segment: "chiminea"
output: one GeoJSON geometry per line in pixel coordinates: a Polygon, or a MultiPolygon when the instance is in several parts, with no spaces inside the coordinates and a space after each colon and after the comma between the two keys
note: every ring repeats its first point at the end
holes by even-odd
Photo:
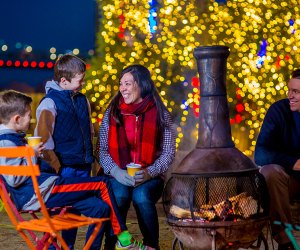
{"type": "Polygon", "coordinates": [[[196,48],[194,53],[197,63],[200,80],[200,111],[197,147],[187,155],[173,172],[165,187],[163,194],[163,203],[168,222],[177,239],[186,247],[190,249],[228,249],[249,248],[259,237],[263,237],[262,230],[267,224],[268,220],[267,213],[267,191],[264,181],[254,163],[240,151],[236,148],[232,140],[226,91],[226,60],[229,55],[229,48],[225,46],[206,46],[196,48]]]}

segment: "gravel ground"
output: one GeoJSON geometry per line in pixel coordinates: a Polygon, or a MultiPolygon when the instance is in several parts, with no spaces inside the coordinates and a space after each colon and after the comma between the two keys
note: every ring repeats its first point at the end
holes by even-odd
{"type": "MultiPolygon", "coordinates": [[[[22,239],[18,234],[11,224],[5,211],[0,211],[0,250],[24,250],[28,249],[22,239]]],[[[174,236],[172,231],[166,222],[165,215],[161,203],[157,204],[159,218],[160,228],[160,244],[161,250],[171,250],[174,236]]],[[[127,225],[129,230],[137,240],[142,240],[142,238],[136,219],[134,210],[131,208],[129,212],[128,217],[127,225]]],[[[83,249],[83,245],[85,240],[85,236],[86,228],[80,228],[78,232],[75,248],[77,250],[83,249]]],[[[272,242],[270,240],[270,236],[268,236],[268,249],[277,249],[275,242],[272,246],[272,242]]],[[[296,233],[298,242],[300,243],[300,235],[298,230],[296,233]]],[[[258,250],[266,249],[262,245],[258,250]]],[[[176,244],[176,250],[180,249],[176,244]]]]}
{"type": "MultiPolygon", "coordinates": [[[[0,250],[24,250],[28,249],[22,238],[21,238],[12,225],[5,211],[4,210],[0,212],[0,250]]],[[[161,203],[158,207],[159,218],[160,228],[160,242],[161,250],[171,249],[172,243],[174,237],[172,232],[166,222],[162,209],[161,203]]],[[[131,208],[128,215],[127,225],[129,230],[137,240],[143,240],[135,217],[135,212],[131,208]]],[[[83,227],[79,229],[77,237],[75,249],[81,250],[83,246],[85,240],[85,236],[86,228],[83,227]]]]}
{"type": "MultiPolygon", "coordinates": [[[[0,250],[24,250],[28,249],[22,239],[18,234],[14,228],[9,220],[7,215],[5,211],[0,211],[0,250]]],[[[160,244],[161,250],[171,250],[174,237],[173,232],[167,224],[161,202],[157,206],[158,210],[160,227],[160,244]]],[[[129,230],[137,240],[142,240],[142,238],[136,219],[134,210],[131,208],[129,212],[128,217],[127,225],[129,230]]],[[[85,239],[86,228],[80,228],[78,232],[75,248],[77,250],[82,250],[85,239]]],[[[277,249],[276,243],[272,243],[268,234],[268,249],[277,249]]],[[[296,233],[296,239],[300,245],[300,232],[298,231],[294,233],[296,233]]],[[[262,245],[258,250],[266,249],[262,245]]],[[[180,249],[176,244],[176,250],[180,249]]]]}

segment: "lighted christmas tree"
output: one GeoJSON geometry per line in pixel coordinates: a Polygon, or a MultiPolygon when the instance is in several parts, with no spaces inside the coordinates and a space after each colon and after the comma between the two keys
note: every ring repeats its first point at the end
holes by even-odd
{"type": "Polygon", "coordinates": [[[91,67],[88,72],[86,88],[83,90],[92,102],[94,122],[100,122],[105,108],[118,89],[119,83],[118,77],[122,69],[129,64],[139,63],[149,68],[158,89],[170,111],[174,114],[178,132],[177,145],[180,149],[180,144],[194,133],[194,141],[197,133],[195,118],[198,114],[199,97],[197,72],[193,52],[195,47],[205,45],[225,45],[230,47],[231,54],[228,59],[227,82],[227,93],[231,112],[230,115],[235,143],[245,154],[252,156],[256,137],[267,109],[276,100],[286,96],[286,83],[293,68],[299,67],[300,58],[299,53],[300,44],[299,27],[300,23],[299,4],[297,0],[283,1],[268,0],[260,1],[229,1],[225,4],[219,4],[213,1],[207,3],[199,0],[184,1],[174,0],[148,1],[144,0],[126,1],[117,1],[103,0],[99,2],[99,29],[97,33],[97,46],[96,55],[91,62],[91,67]],[[189,120],[194,126],[194,130],[185,129],[189,120]]]}

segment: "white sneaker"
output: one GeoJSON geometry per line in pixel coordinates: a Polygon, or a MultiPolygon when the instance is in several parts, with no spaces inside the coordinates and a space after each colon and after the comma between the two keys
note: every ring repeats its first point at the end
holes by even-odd
{"type": "Polygon", "coordinates": [[[119,240],[117,242],[115,246],[115,250],[121,250],[125,249],[136,250],[144,250],[146,249],[144,245],[141,243],[132,238],[131,241],[132,243],[130,245],[126,246],[122,246],[119,240]]]}

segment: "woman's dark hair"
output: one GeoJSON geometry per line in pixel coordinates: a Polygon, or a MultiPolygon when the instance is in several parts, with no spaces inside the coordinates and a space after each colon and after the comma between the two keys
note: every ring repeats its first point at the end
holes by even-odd
{"type": "MultiPolygon", "coordinates": [[[[165,123],[164,114],[165,111],[169,112],[166,107],[163,103],[161,98],[158,93],[153,81],[152,81],[150,73],[148,69],[141,65],[137,64],[135,65],[131,65],[123,69],[123,71],[121,72],[119,80],[123,77],[123,75],[127,73],[131,73],[133,77],[141,91],[141,96],[143,99],[147,96],[152,97],[156,105],[158,112],[158,124],[159,128],[163,127],[165,123]]],[[[118,92],[113,98],[111,102],[108,107],[110,110],[110,115],[113,116],[117,123],[121,124],[122,122],[121,115],[119,107],[119,102],[122,95],[119,90],[118,92]]]]}

